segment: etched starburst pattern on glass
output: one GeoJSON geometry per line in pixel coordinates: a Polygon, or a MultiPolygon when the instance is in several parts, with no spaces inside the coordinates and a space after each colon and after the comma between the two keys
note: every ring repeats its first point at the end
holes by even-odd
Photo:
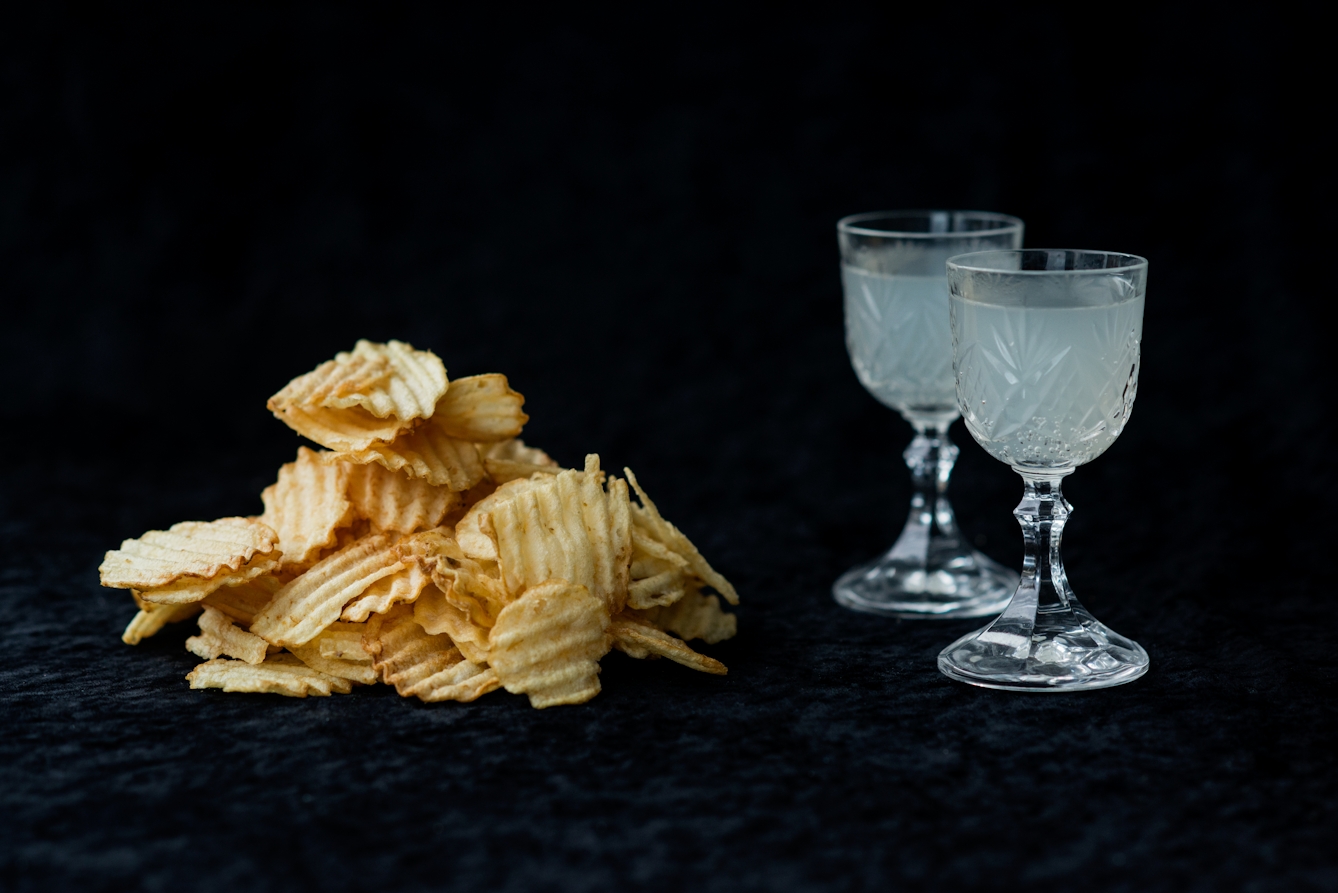
{"type": "Polygon", "coordinates": [[[956,414],[949,320],[944,310],[947,300],[947,282],[944,276],[893,276],[871,273],[847,266],[842,271],[846,305],[846,330],[848,351],[859,380],[881,403],[899,410],[925,409],[956,414]]]}
{"type": "Polygon", "coordinates": [[[961,298],[952,299],[952,325],[957,351],[957,382],[960,407],[970,432],[992,456],[1015,467],[1072,468],[1098,457],[1115,441],[1127,423],[1137,388],[1143,297],[1136,297],[1114,305],[1091,307],[1018,307],[973,305],[969,314],[962,313],[961,298]]]}

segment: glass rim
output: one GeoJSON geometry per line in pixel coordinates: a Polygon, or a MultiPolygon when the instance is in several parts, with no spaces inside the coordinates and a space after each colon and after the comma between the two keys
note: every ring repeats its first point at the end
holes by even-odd
{"type": "Polygon", "coordinates": [[[994,212],[970,210],[930,209],[903,209],[865,212],[845,216],[837,221],[837,228],[839,232],[865,236],[888,237],[910,239],[960,239],[977,238],[1006,233],[1024,227],[1024,221],[1015,216],[994,212]],[[968,215],[978,219],[995,221],[1002,224],[993,228],[969,231],[943,232],[938,233],[861,227],[856,225],[861,222],[887,217],[908,217],[927,216],[937,214],[968,215]]]}
{"type": "Polygon", "coordinates": [[[1123,272],[1128,272],[1147,268],[1149,264],[1147,258],[1122,252],[1086,249],[1032,248],[991,249],[952,256],[946,260],[946,268],[974,272],[1034,276],[1069,275],[1073,276],[1094,275],[1106,275],[1123,272]],[[1097,255],[1121,258],[1127,261],[1116,266],[1084,269],[1038,270],[1004,269],[995,266],[970,264],[968,259],[1001,254],[1019,255],[1027,252],[1048,254],[1061,252],[1077,255],[1097,255]]]}

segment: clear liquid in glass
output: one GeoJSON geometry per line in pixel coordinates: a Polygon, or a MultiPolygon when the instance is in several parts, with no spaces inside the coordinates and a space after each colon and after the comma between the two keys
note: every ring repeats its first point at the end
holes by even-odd
{"type": "Polygon", "coordinates": [[[992,305],[951,297],[951,327],[957,351],[957,381],[964,421],[975,438],[992,456],[1018,469],[1070,469],[1097,458],[1115,441],[1128,421],[1137,389],[1144,298],[1140,296],[1116,304],[1090,307],[1025,307],[992,305]]]}
{"type": "Polygon", "coordinates": [[[947,277],[941,276],[889,275],[869,272],[847,265],[842,268],[844,290],[847,345],[852,364],[861,383],[883,404],[907,414],[958,415],[952,364],[947,277]]]}

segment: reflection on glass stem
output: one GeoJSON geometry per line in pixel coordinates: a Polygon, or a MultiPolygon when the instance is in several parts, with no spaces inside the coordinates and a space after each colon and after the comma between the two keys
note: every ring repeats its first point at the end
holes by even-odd
{"type": "Polygon", "coordinates": [[[1026,549],[1022,577],[1015,594],[1003,613],[984,630],[966,635],[943,651],[938,660],[941,671],[955,679],[984,687],[1040,691],[1056,691],[1101,688],[1130,681],[1146,672],[1149,657],[1141,647],[1097,621],[1079,602],[1068,581],[1060,551],[1063,529],[1073,509],[1061,492],[1061,480],[1068,470],[1044,473],[1015,468],[1024,477],[1024,496],[1014,513],[1022,527],[1026,549]]]}
{"type": "Polygon", "coordinates": [[[913,491],[909,513],[899,539],[885,555],[847,571],[834,585],[833,592],[837,602],[853,609],[902,617],[974,617],[995,614],[1002,608],[1014,588],[1018,576],[968,546],[962,537],[946,492],[959,451],[946,432],[957,415],[955,409],[941,412],[904,412],[917,434],[902,455],[911,474],[913,491]]]}

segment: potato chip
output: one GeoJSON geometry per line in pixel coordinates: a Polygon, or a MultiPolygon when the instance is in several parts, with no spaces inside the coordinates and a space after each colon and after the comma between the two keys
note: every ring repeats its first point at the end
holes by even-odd
{"type": "Polygon", "coordinates": [[[540,469],[550,469],[555,473],[561,469],[560,465],[541,449],[527,446],[524,441],[517,437],[490,444],[481,450],[484,459],[515,463],[527,466],[534,466],[540,469]]]}
{"type": "Polygon", "coordinates": [[[430,577],[417,562],[413,561],[396,573],[383,577],[375,582],[342,610],[341,619],[345,621],[364,622],[372,613],[384,613],[396,604],[413,603],[426,586],[430,584],[430,577]]]}
{"type": "Polygon", "coordinates": [[[713,595],[706,595],[692,587],[682,598],[667,606],[657,607],[641,612],[642,617],[659,628],[673,633],[685,640],[701,639],[710,645],[733,637],[737,630],[737,619],[735,615],[724,612],[717,597],[713,595]]]}
{"type": "Polygon", "coordinates": [[[622,609],[627,593],[631,540],[626,483],[613,478],[605,494],[597,456],[591,456],[585,472],[564,471],[552,477],[532,480],[529,487],[517,488],[513,482],[493,495],[494,506],[479,519],[480,531],[495,541],[506,589],[514,595],[548,580],[563,580],[584,586],[605,604],[610,614],[622,609]],[[508,498],[496,498],[510,487],[508,498]]]}
{"type": "Polygon", "coordinates": [[[301,402],[335,408],[362,407],[378,418],[393,416],[403,421],[431,417],[437,405],[455,384],[448,385],[446,370],[440,359],[433,352],[414,350],[412,346],[395,340],[382,344],[359,340],[351,353],[343,352],[311,374],[305,388],[299,388],[301,402]],[[328,369],[324,376],[319,374],[321,369],[328,369]]]}
{"type": "Polygon", "coordinates": [[[424,480],[410,477],[403,473],[392,471],[375,462],[362,465],[339,462],[332,465],[348,472],[347,494],[357,515],[367,520],[379,531],[393,531],[405,533],[436,527],[447,513],[462,502],[461,494],[446,487],[435,486],[424,480]]]}
{"type": "Polygon", "coordinates": [[[413,350],[409,345],[393,341],[383,345],[360,340],[352,353],[341,353],[312,372],[294,379],[268,401],[268,406],[275,415],[302,435],[333,449],[356,450],[368,448],[374,441],[389,440],[416,420],[432,417],[437,402],[448,390],[446,373],[438,357],[429,352],[413,350]]]}
{"type": "Polygon", "coordinates": [[[402,697],[414,696],[416,686],[435,674],[461,663],[465,659],[448,636],[428,634],[415,620],[413,609],[408,606],[398,606],[385,614],[376,615],[368,624],[363,645],[373,658],[373,665],[383,681],[394,686],[402,697]]]}
{"type": "Polygon", "coordinates": [[[564,469],[556,465],[538,465],[508,460],[490,458],[485,456],[483,461],[485,473],[494,484],[501,484],[539,474],[549,475],[558,473],[564,469]]]}
{"type": "Polygon", "coordinates": [[[354,520],[354,506],[345,493],[349,490],[352,468],[346,464],[323,462],[319,454],[305,447],[299,447],[296,461],[282,466],[276,483],[261,492],[265,510],[260,519],[278,533],[279,547],[283,554],[282,567],[304,568],[314,564],[320,551],[335,544],[338,530],[354,520]]]}
{"type": "Polygon", "coordinates": [[[265,640],[235,626],[229,617],[213,607],[205,607],[199,621],[200,634],[186,640],[186,648],[192,653],[207,660],[224,656],[237,658],[253,665],[259,664],[265,659],[269,645],[265,640]]]}
{"type": "Polygon", "coordinates": [[[321,656],[333,660],[351,661],[357,663],[371,663],[373,657],[364,649],[365,624],[357,623],[335,622],[311,643],[317,645],[321,656]]]}
{"type": "Polygon", "coordinates": [[[683,569],[671,567],[643,579],[634,579],[629,585],[626,605],[634,609],[646,609],[673,604],[685,596],[690,584],[689,576],[683,569]]]}
{"type": "Polygon", "coordinates": [[[446,394],[438,402],[433,416],[443,432],[453,437],[472,442],[495,442],[517,437],[529,417],[521,410],[525,398],[509,387],[506,376],[499,374],[484,374],[453,380],[446,394]]]}
{"type": "Polygon", "coordinates": [[[495,623],[496,616],[513,599],[507,592],[496,563],[476,562],[466,558],[454,572],[451,588],[442,590],[448,600],[467,611],[474,622],[489,628],[495,623]]]}
{"type": "Polygon", "coordinates": [[[636,580],[646,579],[670,569],[679,569],[688,574],[692,573],[689,563],[685,558],[662,543],[643,526],[634,524],[632,530],[632,539],[633,549],[631,565],[631,579],[636,580]]]}
{"type": "Polygon", "coordinates": [[[499,687],[527,695],[533,708],[586,702],[601,690],[599,659],[613,647],[639,658],[665,657],[703,672],[725,674],[725,666],[685,645],[690,638],[715,643],[735,635],[738,620],[721,609],[721,599],[737,604],[737,594],[678,529],[664,519],[628,470],[628,480],[607,476],[592,453],[581,470],[566,469],[517,437],[528,420],[523,399],[500,373],[449,381],[439,357],[398,341],[363,342],[283,387],[268,403],[274,415],[330,452],[302,447],[263,493],[263,516],[185,523],[147,534],[107,553],[99,572],[105,586],[130,589],[139,610],[122,637],[133,645],[173,622],[199,614],[199,634],[187,639],[187,649],[207,660],[188,675],[191,687],[302,696],[350,692],[353,685],[383,682],[425,702],[471,701],[499,687]],[[629,499],[629,479],[642,504],[629,499]]]}
{"type": "Polygon", "coordinates": [[[632,526],[632,552],[627,604],[631,608],[641,610],[672,604],[682,598],[698,582],[691,570],[687,560],[655,539],[642,527],[632,526]]]}
{"type": "Polygon", "coordinates": [[[209,594],[200,604],[215,608],[242,626],[249,627],[255,616],[267,605],[274,595],[286,583],[273,575],[266,575],[232,586],[222,587],[209,594]]]}
{"type": "Polygon", "coordinates": [[[374,530],[368,521],[359,518],[349,525],[337,530],[334,544],[320,550],[306,566],[286,566],[274,574],[285,582],[290,582],[320,562],[359,541],[379,531],[374,530]]]}
{"type": "Polygon", "coordinates": [[[482,480],[484,472],[478,449],[473,443],[448,436],[432,419],[385,442],[372,442],[363,447],[340,452],[334,458],[359,465],[375,462],[392,471],[399,471],[433,485],[456,491],[467,491],[482,480]]]}
{"type": "Polygon", "coordinates": [[[311,641],[304,645],[289,646],[289,650],[305,664],[313,669],[329,675],[363,684],[374,684],[378,678],[369,655],[363,647],[363,638],[366,632],[366,624],[336,622],[311,641]]]}
{"type": "Polygon", "coordinates": [[[604,602],[582,586],[562,581],[552,581],[533,586],[520,598],[502,610],[490,634],[490,662],[503,686],[512,693],[527,693],[534,708],[581,703],[595,696],[600,690],[598,660],[609,650],[610,641],[606,631],[609,621],[604,602]]]}
{"type": "Polygon", "coordinates": [[[145,638],[151,637],[168,624],[183,621],[191,618],[201,610],[200,604],[196,603],[181,605],[155,605],[151,603],[144,603],[126,628],[122,636],[123,642],[130,645],[136,645],[145,638]]]}
{"type": "Polygon", "coordinates": [[[304,437],[332,450],[351,451],[364,450],[379,442],[390,441],[402,432],[412,429],[414,423],[393,418],[379,419],[360,407],[345,409],[335,409],[319,406],[307,406],[276,402],[272,397],[269,406],[275,416],[304,437]]]}
{"type": "Polygon", "coordinates": [[[609,539],[610,551],[606,553],[607,565],[611,586],[609,605],[611,615],[622,610],[630,582],[630,560],[632,552],[631,523],[630,512],[631,506],[627,482],[621,478],[609,477],[607,498],[608,520],[607,535],[609,539]]]}
{"type": "Polygon", "coordinates": [[[459,517],[452,517],[457,515],[461,516],[470,508],[479,501],[491,495],[499,486],[485,476],[481,481],[469,489],[461,492],[462,500],[462,505],[448,514],[447,518],[443,520],[443,525],[448,524],[453,527],[459,521],[459,517]]]}
{"type": "Polygon", "coordinates": [[[139,595],[143,601],[160,604],[184,604],[201,601],[219,589],[241,585],[251,580],[272,574],[278,570],[281,554],[277,551],[266,554],[253,556],[249,562],[235,571],[227,569],[205,580],[188,575],[164,586],[143,590],[139,595]]]}
{"type": "Polygon", "coordinates": [[[494,562],[477,561],[466,556],[453,538],[443,528],[419,533],[406,539],[401,549],[406,556],[412,555],[428,573],[446,600],[452,603],[474,623],[485,628],[491,628],[499,611],[512,600],[501,579],[499,570],[494,562]]]}
{"type": "Polygon", "coordinates": [[[443,670],[437,672],[401,692],[404,696],[413,695],[428,703],[450,700],[462,702],[472,701],[500,687],[501,683],[494,669],[465,659],[443,670]]]}
{"type": "Polygon", "coordinates": [[[434,635],[447,635],[467,660],[482,664],[488,661],[489,634],[492,624],[484,626],[476,621],[471,610],[459,606],[458,601],[448,600],[444,592],[436,585],[429,585],[413,605],[415,621],[428,633],[434,635]]]}
{"type": "Polygon", "coordinates": [[[635,658],[644,658],[651,654],[667,658],[695,670],[718,675],[725,675],[729,671],[721,662],[700,654],[692,649],[681,640],[662,631],[641,619],[624,614],[616,617],[610,622],[608,629],[612,639],[613,646],[635,658]]]}
{"type": "Polygon", "coordinates": [[[200,581],[215,577],[225,571],[237,571],[258,555],[272,553],[278,545],[278,533],[256,519],[229,517],[210,522],[181,522],[164,531],[149,531],[138,539],[124,540],[119,550],[108,551],[99,569],[102,586],[113,588],[147,590],[166,586],[185,577],[200,581]]]}
{"type": "Polygon", "coordinates": [[[268,605],[255,617],[250,630],[271,643],[287,647],[306,644],[337,620],[346,604],[356,598],[378,580],[403,569],[407,565],[396,548],[397,539],[387,533],[367,537],[322,560],[305,573],[279,590],[268,605]]]}
{"type": "Polygon", "coordinates": [[[672,524],[662,517],[655,505],[639,485],[635,476],[630,469],[624,468],[627,478],[643,505],[632,507],[633,524],[640,527],[661,543],[685,559],[695,575],[718,592],[731,605],[738,605],[738,595],[732,584],[712,568],[688,538],[672,524]]]}
{"type": "Polygon", "coordinates": [[[312,670],[291,654],[274,654],[257,666],[236,660],[214,659],[195,667],[186,677],[192,689],[216,688],[226,692],[271,693],[300,698],[310,695],[328,696],[333,692],[344,694],[351,692],[352,686],[350,681],[312,670]]]}
{"type": "Polygon", "coordinates": [[[452,529],[448,527],[439,527],[418,532],[403,539],[400,545],[401,553],[418,561],[426,572],[433,575],[439,570],[451,570],[466,558],[463,551],[455,540],[452,529]]]}
{"type": "Polygon", "coordinates": [[[485,534],[480,527],[481,519],[498,505],[516,498],[522,493],[541,485],[539,480],[521,479],[505,483],[488,496],[475,502],[454,528],[454,537],[465,555],[478,560],[495,561],[499,559],[496,542],[490,534],[485,534]]]}

